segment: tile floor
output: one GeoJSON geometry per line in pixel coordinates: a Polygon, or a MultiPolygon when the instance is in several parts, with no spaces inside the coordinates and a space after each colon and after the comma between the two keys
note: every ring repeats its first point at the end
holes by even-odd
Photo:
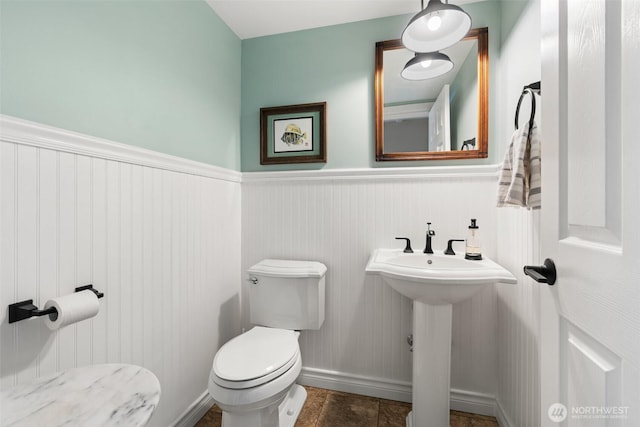
{"type": "MultiPolygon", "coordinates": [[[[305,387],[308,394],[307,399],[295,426],[300,427],[404,427],[406,416],[411,408],[409,403],[374,398],[352,394],[310,387],[305,387]]],[[[499,427],[498,423],[494,417],[451,411],[450,423],[451,427],[499,427]]],[[[221,427],[221,411],[214,405],[194,427],[221,427]]]]}

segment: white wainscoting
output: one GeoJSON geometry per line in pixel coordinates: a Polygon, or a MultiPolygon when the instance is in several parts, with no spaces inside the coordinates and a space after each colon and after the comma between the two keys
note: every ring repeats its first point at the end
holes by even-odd
{"type": "MultiPolygon", "coordinates": [[[[364,270],[369,256],[376,247],[402,247],[393,237],[410,237],[415,251],[424,249],[427,220],[435,231],[434,248],[443,250],[449,238],[466,238],[470,218],[478,218],[485,254],[493,258],[497,252],[495,231],[498,225],[495,204],[496,166],[470,167],[262,173],[243,173],[242,209],[243,251],[242,264],[243,271],[263,258],[307,259],[321,261],[327,265],[325,323],[319,331],[303,331],[300,338],[304,370],[300,382],[399,400],[409,400],[412,356],[405,339],[412,329],[412,302],[398,294],[376,277],[366,276],[364,270]]],[[[471,300],[455,306],[453,316],[452,387],[460,398],[452,400],[452,408],[469,409],[460,401],[473,402],[476,412],[493,414],[497,375],[496,325],[497,321],[496,293],[493,287],[489,287],[471,300]]],[[[248,327],[248,310],[243,310],[243,325],[248,327]]],[[[463,244],[455,249],[464,250],[463,244]]]]}
{"type": "Polygon", "coordinates": [[[56,371],[79,366],[112,362],[130,363],[144,366],[156,374],[162,386],[162,397],[150,425],[166,426],[178,420],[184,411],[200,399],[206,389],[212,358],[219,346],[240,331],[240,250],[241,202],[239,173],[0,115],[0,376],[1,389],[56,371]],[[31,298],[41,308],[49,298],[73,293],[74,287],[90,283],[105,293],[97,317],[51,332],[39,318],[8,324],[6,305],[31,298]]]}
{"type": "MultiPolygon", "coordinates": [[[[38,318],[8,325],[5,308],[0,316],[0,388],[69,367],[106,362],[130,362],[148,367],[159,376],[164,393],[151,425],[191,425],[212,403],[205,391],[212,356],[220,345],[240,331],[240,283],[247,267],[265,257],[319,260],[327,264],[327,319],[321,331],[304,331],[301,337],[304,364],[303,383],[399,400],[409,400],[412,363],[405,338],[411,331],[411,303],[378,280],[364,275],[364,265],[375,247],[400,245],[393,237],[411,237],[414,250],[422,250],[427,220],[437,232],[433,246],[442,249],[449,238],[465,237],[469,217],[478,218],[485,252],[510,269],[521,280],[517,286],[499,285],[454,308],[452,367],[452,408],[493,415],[495,398],[500,425],[534,426],[539,423],[539,383],[537,363],[538,287],[520,274],[523,264],[538,262],[538,214],[518,210],[494,208],[496,166],[256,173],[242,174],[37,124],[0,115],[0,305],[31,298],[40,306],[51,297],[70,293],[76,285],[92,283],[106,293],[98,317],[51,333],[38,318]],[[242,264],[240,260],[240,234],[242,238],[242,264]]],[[[244,309],[243,325],[248,327],[248,312],[244,309]]]]}
{"type": "Polygon", "coordinates": [[[520,209],[507,208],[498,210],[498,261],[512,272],[518,279],[518,285],[514,287],[500,284],[496,285],[497,292],[498,324],[497,358],[498,362],[498,386],[496,396],[498,420],[502,426],[525,427],[535,427],[540,425],[540,403],[539,354],[538,340],[539,336],[539,296],[540,284],[525,276],[522,270],[524,265],[542,265],[540,252],[539,237],[540,216],[538,211],[528,211],[520,209]]]}

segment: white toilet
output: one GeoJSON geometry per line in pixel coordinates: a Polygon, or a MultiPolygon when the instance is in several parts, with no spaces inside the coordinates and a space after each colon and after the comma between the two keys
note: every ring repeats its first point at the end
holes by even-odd
{"type": "Polygon", "coordinates": [[[298,340],[300,329],[320,329],[324,319],[326,265],[318,262],[266,259],[248,269],[250,283],[248,289],[251,323],[257,326],[224,344],[215,355],[209,379],[208,391],[223,412],[222,427],[293,427],[306,398],[306,390],[294,382],[300,373],[302,364],[298,340]]]}

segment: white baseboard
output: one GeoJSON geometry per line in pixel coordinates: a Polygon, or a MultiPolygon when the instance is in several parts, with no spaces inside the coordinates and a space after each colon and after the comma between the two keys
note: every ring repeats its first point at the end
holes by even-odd
{"type": "MultiPolygon", "coordinates": [[[[361,376],[314,368],[303,368],[297,382],[303,385],[379,398],[407,402],[411,402],[411,383],[380,378],[361,376]]],[[[452,410],[491,416],[496,416],[501,427],[510,427],[507,417],[493,395],[464,390],[452,389],[451,394],[450,406],[452,410]]],[[[176,427],[193,427],[215,403],[206,390],[171,426],[176,427]]]]}
{"type": "Polygon", "coordinates": [[[496,414],[495,416],[497,420],[500,427],[512,427],[512,422],[511,424],[510,420],[506,414],[499,401],[499,400],[496,399],[496,414]]]}
{"type": "MultiPolygon", "coordinates": [[[[304,385],[386,399],[407,402],[411,402],[412,391],[410,382],[396,381],[380,378],[360,376],[339,372],[320,369],[303,367],[297,382],[304,385]]],[[[464,390],[452,389],[450,405],[453,410],[491,416],[496,416],[496,401],[494,395],[464,390]]]]}
{"type": "Polygon", "coordinates": [[[302,372],[298,378],[297,382],[303,385],[368,396],[406,402],[411,402],[411,383],[372,377],[359,376],[341,372],[312,368],[307,368],[303,367],[302,372]]]}
{"type": "Polygon", "coordinates": [[[207,412],[215,403],[213,399],[207,391],[206,391],[184,411],[170,427],[193,427],[207,412]]]}
{"type": "Polygon", "coordinates": [[[490,416],[495,416],[496,410],[496,400],[494,395],[490,394],[471,391],[466,390],[452,389],[450,393],[450,409],[458,411],[490,416]]]}

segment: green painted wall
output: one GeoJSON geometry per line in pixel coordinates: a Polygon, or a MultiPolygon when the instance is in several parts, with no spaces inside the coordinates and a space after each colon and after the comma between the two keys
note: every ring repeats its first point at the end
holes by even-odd
{"type": "Polygon", "coordinates": [[[460,150],[464,141],[476,137],[476,145],[478,140],[477,135],[478,86],[477,69],[477,41],[475,46],[472,50],[473,54],[467,56],[459,71],[451,85],[450,91],[451,125],[451,147],[456,150],[460,150]]]}
{"type": "MultiPolygon", "coordinates": [[[[495,163],[499,158],[490,146],[490,159],[452,162],[374,162],[373,74],[375,41],[398,38],[410,16],[398,16],[240,41],[204,1],[178,0],[137,1],[127,0],[102,1],[98,0],[0,0],[0,113],[22,118],[232,169],[246,171],[300,169],[438,165],[451,164],[495,163]],[[259,165],[259,111],[261,107],[286,105],[320,101],[328,102],[328,164],[259,165]]],[[[500,45],[499,0],[465,5],[476,27],[490,26],[490,58],[495,57],[500,45]]],[[[493,141],[494,105],[490,103],[490,145],[493,141]]],[[[493,95],[495,76],[491,73],[490,91],[493,95]]]]}
{"type": "MultiPolygon", "coordinates": [[[[490,124],[490,158],[478,160],[411,162],[374,162],[374,72],[375,42],[398,38],[411,16],[405,15],[243,40],[242,45],[242,171],[335,168],[354,168],[495,163],[499,157],[491,147],[493,119],[490,124]],[[327,140],[328,162],[324,164],[305,164],[262,166],[259,162],[259,143],[260,139],[259,108],[314,102],[327,101],[327,140]]],[[[500,41],[500,9],[499,0],[463,5],[472,17],[474,27],[489,27],[490,58],[498,52],[500,41]]],[[[495,78],[490,72],[490,92],[495,78]]],[[[490,120],[494,108],[490,102],[490,120]]]]}
{"type": "Polygon", "coordinates": [[[394,17],[384,19],[367,21],[243,40],[242,47],[242,171],[298,169],[318,169],[324,164],[308,164],[261,166],[259,162],[259,111],[261,107],[279,106],[327,101],[327,146],[328,158],[327,167],[333,168],[350,167],[368,167],[373,156],[374,129],[373,124],[373,78],[375,41],[395,38],[405,23],[406,17],[394,17]]]}
{"type": "Polygon", "coordinates": [[[167,1],[104,1],[90,0],[76,1],[54,0],[44,1],[0,0],[0,113],[236,170],[240,169],[241,42],[204,1],[175,0],[167,1]]]}

